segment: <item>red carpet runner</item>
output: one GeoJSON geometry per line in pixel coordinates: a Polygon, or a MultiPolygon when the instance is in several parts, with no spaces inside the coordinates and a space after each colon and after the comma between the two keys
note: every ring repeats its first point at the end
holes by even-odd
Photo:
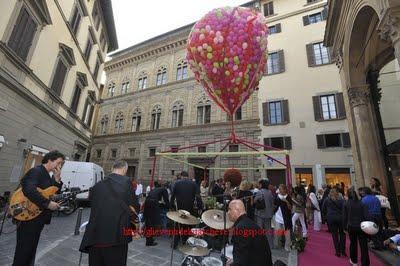
{"type": "MultiPolygon", "coordinates": [[[[298,260],[298,265],[301,266],[331,266],[329,265],[338,266],[350,266],[349,257],[341,257],[340,258],[335,256],[335,253],[332,239],[331,234],[326,231],[328,229],[324,225],[319,233],[313,230],[312,225],[308,227],[308,241],[305,248],[305,252],[299,253],[298,260]]],[[[371,266],[384,266],[385,264],[378,259],[375,255],[370,252],[369,251],[370,263],[371,266]]],[[[346,252],[348,256],[349,256],[349,247],[350,243],[347,234],[346,237],[346,252]]],[[[361,265],[360,256],[360,250],[358,250],[358,265],[361,265]]]]}

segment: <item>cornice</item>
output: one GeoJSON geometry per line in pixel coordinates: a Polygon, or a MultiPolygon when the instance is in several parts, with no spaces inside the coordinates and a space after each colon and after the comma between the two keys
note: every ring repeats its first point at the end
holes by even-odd
{"type": "MultiPolygon", "coordinates": [[[[231,129],[231,124],[230,120],[225,122],[219,122],[207,124],[197,125],[192,125],[184,126],[173,128],[164,128],[157,130],[146,130],[135,132],[128,132],[115,134],[97,135],[93,135],[93,144],[96,144],[95,141],[98,141],[110,139],[116,139],[120,140],[126,138],[132,139],[132,137],[138,138],[150,135],[154,137],[159,136],[164,138],[166,134],[181,135],[187,135],[185,131],[203,132],[207,130],[207,132],[217,132],[221,134],[221,129],[227,129],[226,133],[229,134],[231,129]]],[[[259,125],[260,121],[259,119],[249,119],[245,120],[236,121],[235,124],[236,132],[249,132],[247,131],[261,132],[261,130],[258,125],[259,125]],[[254,128],[248,127],[253,124],[254,128]]]]}
{"type": "Polygon", "coordinates": [[[149,94],[153,95],[157,93],[165,93],[169,91],[167,90],[173,89],[177,89],[176,87],[172,88],[170,87],[180,85],[187,86],[193,86],[197,84],[194,77],[191,77],[186,79],[172,82],[162,85],[150,87],[142,90],[137,90],[124,94],[108,98],[103,98],[102,101],[101,106],[107,105],[110,104],[120,103],[122,101],[130,101],[132,97],[141,97],[145,96],[149,94]],[[159,90],[159,92],[156,91],[159,90]]]}
{"type": "Polygon", "coordinates": [[[145,51],[141,53],[134,53],[126,54],[120,57],[117,57],[105,63],[104,71],[108,71],[120,68],[130,64],[145,61],[157,56],[163,55],[168,53],[168,52],[177,50],[177,48],[185,47],[187,40],[185,39],[181,39],[176,41],[163,45],[153,48],[151,47],[145,51]]]}

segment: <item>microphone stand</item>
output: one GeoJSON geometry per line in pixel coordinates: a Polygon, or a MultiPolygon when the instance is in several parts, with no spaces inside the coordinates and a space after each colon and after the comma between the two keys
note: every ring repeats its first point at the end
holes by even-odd
{"type": "Polygon", "coordinates": [[[227,205],[226,203],[227,199],[227,195],[224,194],[223,197],[223,209],[224,207],[223,214],[224,223],[223,244],[223,256],[221,256],[222,258],[223,266],[226,266],[227,261],[226,256],[226,234],[225,236],[226,228],[226,209],[227,205]]]}

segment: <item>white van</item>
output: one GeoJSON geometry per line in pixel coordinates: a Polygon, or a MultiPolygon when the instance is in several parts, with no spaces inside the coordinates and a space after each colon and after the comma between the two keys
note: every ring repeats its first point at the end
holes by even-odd
{"type": "MultiPolygon", "coordinates": [[[[79,187],[82,191],[90,188],[100,181],[104,179],[104,173],[103,168],[98,165],[94,163],[88,162],[66,161],[61,170],[61,179],[63,183],[63,189],[70,188],[79,187]]],[[[77,200],[88,200],[88,192],[87,192],[76,195],[77,200]]]]}

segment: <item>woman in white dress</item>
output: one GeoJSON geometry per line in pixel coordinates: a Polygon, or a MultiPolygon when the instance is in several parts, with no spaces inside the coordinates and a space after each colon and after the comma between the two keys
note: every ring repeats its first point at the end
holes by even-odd
{"type": "Polygon", "coordinates": [[[321,229],[321,222],[322,224],[321,213],[319,203],[316,195],[316,191],[315,186],[311,185],[308,188],[308,198],[311,202],[311,204],[313,211],[314,229],[316,231],[320,231],[321,229]]]}

